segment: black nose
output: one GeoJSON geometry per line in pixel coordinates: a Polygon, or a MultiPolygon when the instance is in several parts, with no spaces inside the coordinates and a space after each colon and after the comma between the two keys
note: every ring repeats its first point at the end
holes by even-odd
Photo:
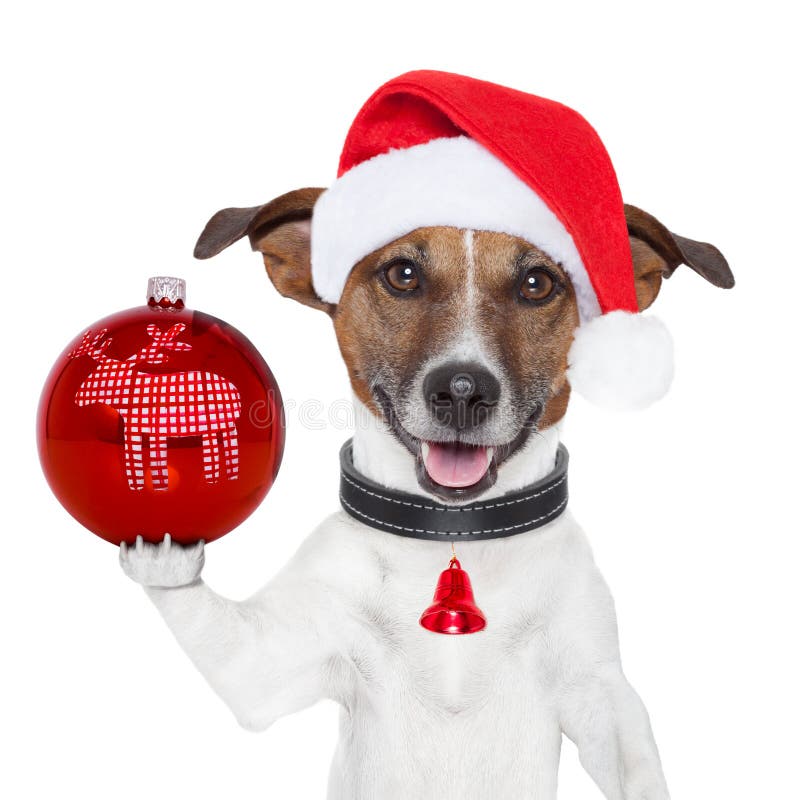
{"type": "Polygon", "coordinates": [[[473,429],[484,423],[499,400],[500,396],[500,384],[492,374],[478,364],[450,362],[433,369],[425,378],[423,384],[423,392],[430,411],[439,424],[461,431],[473,429]]]}

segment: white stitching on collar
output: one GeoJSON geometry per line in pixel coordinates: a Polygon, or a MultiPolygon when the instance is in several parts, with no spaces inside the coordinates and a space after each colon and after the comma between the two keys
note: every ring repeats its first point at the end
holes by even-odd
{"type": "Polygon", "coordinates": [[[392,528],[410,533],[429,534],[448,536],[457,536],[502,533],[532,525],[557,514],[567,505],[567,498],[555,508],[540,517],[510,526],[470,531],[444,531],[406,527],[380,520],[366,514],[350,504],[340,495],[340,503],[356,515],[378,525],[392,528]]]}

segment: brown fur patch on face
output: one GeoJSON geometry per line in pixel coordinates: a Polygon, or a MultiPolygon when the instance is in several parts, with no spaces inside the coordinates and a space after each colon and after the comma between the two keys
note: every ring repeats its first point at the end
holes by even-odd
{"type": "Polygon", "coordinates": [[[511,382],[513,393],[524,410],[540,398],[545,404],[537,425],[540,431],[561,420],[566,411],[570,390],[566,377],[567,357],[579,319],[576,298],[571,282],[563,269],[545,253],[520,238],[494,232],[476,232],[474,236],[474,258],[480,307],[481,332],[492,351],[498,355],[511,382]],[[534,305],[519,298],[518,288],[526,271],[534,268],[543,268],[555,278],[556,286],[552,295],[542,304],[534,305]]]}
{"type": "Polygon", "coordinates": [[[333,317],[339,344],[356,395],[377,415],[382,414],[373,397],[374,386],[381,385],[396,407],[404,401],[403,395],[425,362],[438,356],[468,330],[479,340],[488,359],[503,376],[520,429],[539,405],[538,428],[543,429],[564,417],[570,390],[566,381],[567,355],[579,319],[574,291],[564,271],[549,256],[516,236],[477,230],[472,237],[471,254],[465,245],[465,231],[448,227],[420,228],[369,255],[354,267],[333,317]],[[536,305],[523,299],[518,292],[525,273],[532,268],[542,268],[554,278],[555,289],[548,299],[536,305]],[[401,259],[415,264],[421,281],[414,292],[393,293],[384,276],[386,266],[401,259]]]}
{"type": "Polygon", "coordinates": [[[433,350],[438,335],[450,337],[448,330],[454,323],[459,275],[463,278],[466,268],[461,232],[454,228],[424,228],[415,231],[374,252],[357,264],[350,275],[334,316],[334,324],[340,346],[356,395],[376,413],[380,413],[373,401],[372,388],[375,383],[396,387],[412,375],[433,350]],[[418,293],[398,297],[390,292],[382,273],[385,266],[399,259],[407,259],[418,265],[422,279],[418,293]]]}

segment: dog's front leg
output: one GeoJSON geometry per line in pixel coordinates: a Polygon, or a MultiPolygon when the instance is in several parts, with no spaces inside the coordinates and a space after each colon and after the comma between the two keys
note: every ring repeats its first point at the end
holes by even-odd
{"type": "Polygon", "coordinates": [[[577,745],[581,763],[609,800],[668,800],[669,796],[647,712],[642,702],[623,674],[617,663],[599,669],[596,673],[572,684],[562,695],[561,717],[563,732],[577,745]]]}
{"type": "Polygon", "coordinates": [[[291,564],[270,584],[250,599],[240,602],[229,600],[212,591],[200,578],[203,561],[203,546],[185,547],[172,543],[167,536],[162,543],[155,545],[138,540],[135,547],[121,547],[120,563],[128,576],[142,585],[184,650],[212,687],[232,710],[240,724],[249,729],[262,730],[280,716],[305,708],[330,693],[327,683],[334,654],[331,634],[325,630],[325,608],[330,608],[331,598],[317,582],[306,578],[296,564],[291,564]]]}

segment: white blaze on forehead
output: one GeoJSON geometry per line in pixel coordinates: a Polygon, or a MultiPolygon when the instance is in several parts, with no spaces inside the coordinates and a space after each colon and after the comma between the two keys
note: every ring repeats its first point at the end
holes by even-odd
{"type": "Polygon", "coordinates": [[[466,274],[465,279],[465,317],[468,329],[474,329],[474,323],[477,316],[477,301],[478,293],[476,283],[476,270],[474,252],[474,231],[471,229],[466,229],[463,235],[463,241],[465,253],[466,274]]]}
{"type": "Polygon", "coordinates": [[[471,301],[474,301],[475,291],[475,269],[474,246],[474,231],[471,229],[466,229],[463,235],[467,270],[468,296],[471,301]]]}
{"type": "Polygon", "coordinates": [[[477,285],[477,272],[474,247],[474,229],[466,229],[463,234],[464,259],[465,271],[460,296],[456,301],[461,308],[460,323],[454,331],[454,339],[448,349],[447,358],[460,361],[474,361],[489,366],[492,362],[487,356],[479,326],[479,301],[480,291],[477,285]]]}
{"type": "Polygon", "coordinates": [[[464,254],[463,262],[453,267],[458,270],[460,279],[455,284],[455,289],[451,302],[458,312],[452,316],[454,322],[448,338],[442,341],[440,351],[427,363],[426,368],[432,368],[446,362],[469,362],[481,364],[499,377],[501,369],[492,356],[481,332],[480,309],[480,298],[481,290],[478,284],[478,271],[476,262],[474,245],[475,233],[474,229],[465,229],[462,235],[462,243],[464,254]]]}

